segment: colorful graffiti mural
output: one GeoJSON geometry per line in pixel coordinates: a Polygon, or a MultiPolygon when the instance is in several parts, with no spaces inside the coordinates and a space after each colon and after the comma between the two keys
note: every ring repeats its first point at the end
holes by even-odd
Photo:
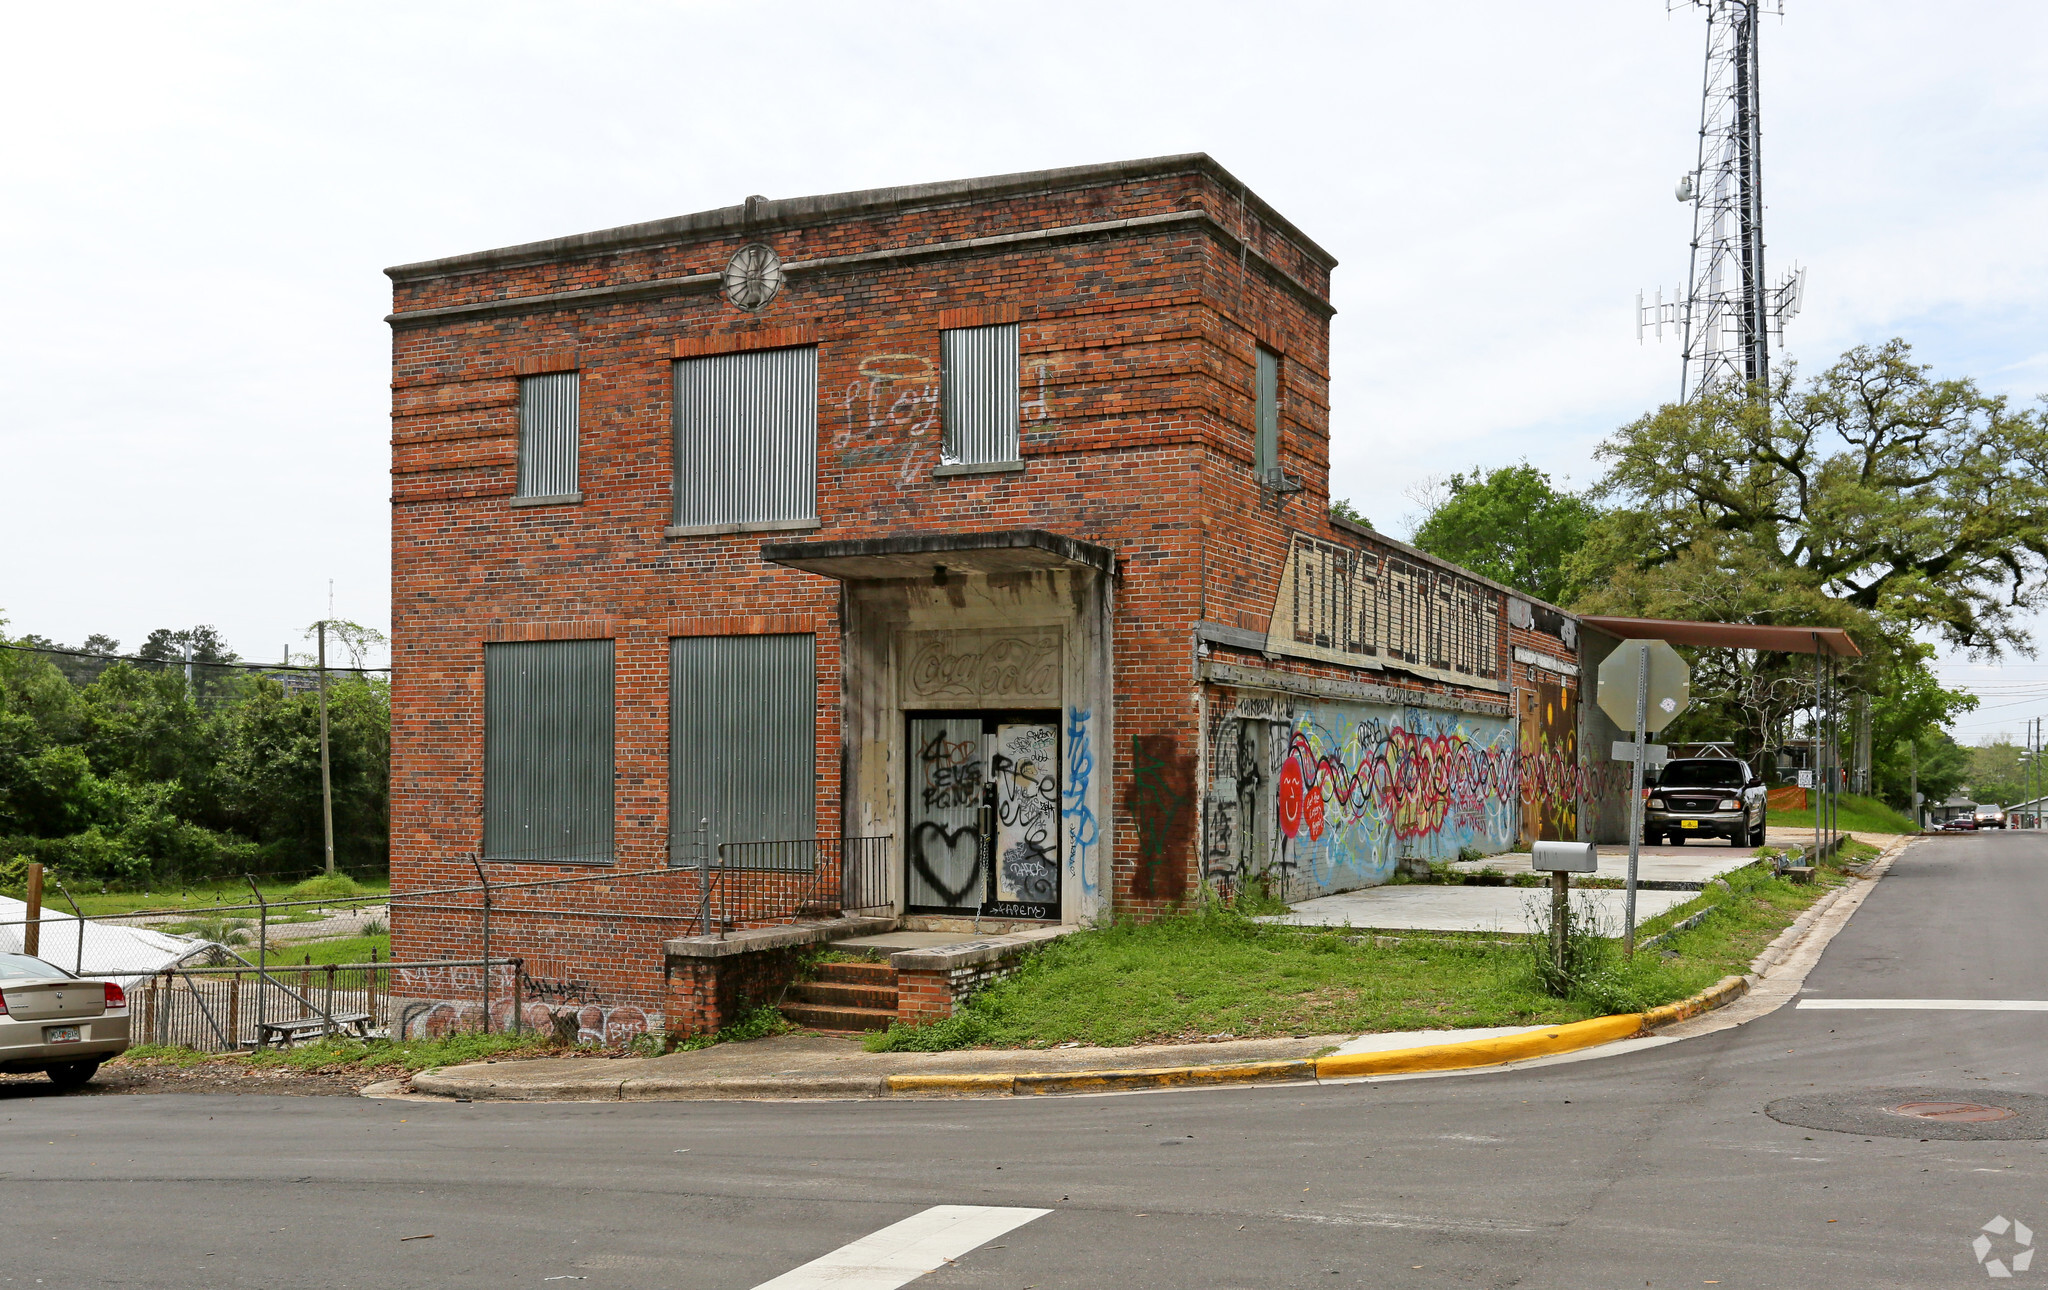
{"type": "Polygon", "coordinates": [[[1503,720],[1414,709],[1395,711],[1335,705],[1311,710],[1296,719],[1274,783],[1281,862],[1293,870],[1307,869],[1311,886],[1324,887],[1385,879],[1404,850],[1428,856],[1454,856],[1463,845],[1490,851],[1508,848],[1516,838],[1516,768],[1511,725],[1503,720]]]}
{"type": "Polygon", "coordinates": [[[1518,691],[1521,701],[1519,768],[1522,814],[1520,842],[1525,846],[1536,840],[1576,840],[1584,774],[1579,760],[1576,693],[1559,684],[1539,681],[1533,690],[1518,691]]]}

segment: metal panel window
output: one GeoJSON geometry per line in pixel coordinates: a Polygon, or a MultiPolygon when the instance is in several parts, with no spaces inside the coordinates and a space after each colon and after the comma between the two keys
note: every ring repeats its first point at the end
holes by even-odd
{"type": "Polygon", "coordinates": [[[614,641],[608,640],[494,643],[485,646],[485,795],[484,850],[487,859],[547,862],[609,863],[613,860],[614,641]]]}
{"type": "Polygon", "coordinates": [[[1279,446],[1279,379],[1280,359],[1278,355],[1262,347],[1257,347],[1256,354],[1255,470],[1262,479],[1272,476],[1280,467],[1279,446]]]}
{"type": "Polygon", "coordinates": [[[817,696],[814,635],[787,635],[681,637],[671,641],[671,852],[680,859],[692,852],[700,821],[705,822],[703,842],[715,854],[719,843],[815,838],[816,828],[815,719],[817,696]]]}
{"type": "Polygon", "coordinates": [[[948,464],[1008,463],[1020,460],[1019,431],[1019,326],[1013,323],[941,331],[941,348],[944,428],[943,459],[948,464]]]}
{"type": "Polygon", "coordinates": [[[675,523],[678,527],[808,520],[815,518],[817,350],[812,346],[717,355],[675,362],[675,523]]]}
{"type": "Polygon", "coordinates": [[[575,371],[520,378],[518,391],[520,432],[517,497],[563,497],[577,493],[579,376],[575,371]]]}

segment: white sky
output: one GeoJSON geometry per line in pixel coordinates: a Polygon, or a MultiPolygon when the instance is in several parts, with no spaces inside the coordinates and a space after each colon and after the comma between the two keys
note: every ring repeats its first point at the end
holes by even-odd
{"type": "MultiPolygon", "coordinates": [[[[214,623],[245,657],[271,658],[326,608],[382,627],[388,615],[388,265],[726,205],[752,193],[791,196],[1197,150],[1210,152],[1339,257],[1334,330],[1335,491],[1398,534],[1421,477],[1523,458],[1583,486],[1600,436],[1676,393],[1677,346],[1634,339],[1635,290],[1681,286],[1691,222],[1671,187],[1693,160],[1705,23],[1654,0],[1304,4],[422,4],[9,6],[0,64],[0,260],[8,307],[0,312],[0,514],[7,516],[0,608],[11,630],[75,641],[101,630],[133,647],[151,627],[214,623]]],[[[1765,169],[1772,278],[1796,260],[1812,274],[1789,349],[1816,368],[1851,344],[1905,334],[1935,366],[2029,401],[2048,387],[2048,4],[1792,0],[1763,30],[1765,169]]],[[[2048,712],[2047,698],[1966,718],[1966,739],[2048,712]]],[[[2026,664],[1988,679],[2048,679],[2048,666],[2026,664]]]]}

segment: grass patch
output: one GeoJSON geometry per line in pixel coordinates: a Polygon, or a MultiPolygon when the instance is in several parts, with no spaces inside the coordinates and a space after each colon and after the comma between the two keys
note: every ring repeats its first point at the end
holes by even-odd
{"type": "MultiPolygon", "coordinates": [[[[383,934],[285,942],[270,942],[265,960],[266,967],[305,965],[310,960],[311,965],[368,963],[374,949],[380,962],[392,958],[389,932],[383,934]]],[[[236,950],[253,963],[256,957],[255,932],[251,929],[246,943],[236,946],[236,950]]]]}
{"type": "MultiPolygon", "coordinates": [[[[1844,793],[1840,798],[1836,818],[1837,827],[1841,830],[1891,834],[1912,833],[1919,831],[1908,817],[1878,800],[1844,793]]],[[[1812,829],[1814,825],[1814,810],[1810,807],[1797,810],[1769,810],[1767,823],[1772,826],[1812,829]]]]}
{"type": "MultiPolygon", "coordinates": [[[[152,891],[100,893],[75,889],[71,890],[86,917],[107,917],[147,910],[215,910],[225,906],[253,905],[253,897],[246,882],[207,883],[152,891]]],[[[325,895],[297,896],[292,893],[306,883],[258,882],[265,900],[275,902],[299,899],[335,899],[325,895]]],[[[381,877],[374,879],[346,879],[356,885],[355,894],[348,899],[379,901],[389,896],[389,880],[381,877]]],[[[46,888],[45,903],[48,908],[68,912],[70,907],[54,887],[46,888]]],[[[246,915],[239,911],[226,916],[238,918],[246,915]]],[[[252,919],[256,912],[252,907],[245,914],[252,919]]],[[[325,875],[308,882],[324,881],[325,875]]]]}
{"type": "MultiPolygon", "coordinates": [[[[1704,909],[1714,911],[1703,923],[1628,961],[1613,941],[1601,946],[1579,989],[1562,1000],[1543,991],[1530,947],[1474,938],[1403,936],[1390,946],[1337,929],[1315,931],[1256,923],[1236,910],[1211,907],[1142,923],[1117,923],[1063,937],[1027,960],[1017,975],[976,995],[951,1018],[922,1026],[895,1026],[864,1041],[869,1051],[939,1051],[969,1047],[1033,1048],[1071,1042],[1112,1047],[1155,1042],[1563,1023],[1653,1007],[1687,997],[1729,975],[1742,973],[1771,940],[1842,875],[1830,866],[1810,885],[1797,885],[1760,868],[1738,870],[1720,887],[1641,925],[1639,940],[1704,909]]],[[[1845,847],[1843,863],[1875,852],[1845,847]]]]}

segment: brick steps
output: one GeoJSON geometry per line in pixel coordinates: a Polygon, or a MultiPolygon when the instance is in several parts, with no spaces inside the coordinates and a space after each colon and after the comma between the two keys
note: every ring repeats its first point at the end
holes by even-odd
{"type": "Polygon", "coordinates": [[[886,1030],[897,1018],[896,970],[884,963],[843,962],[823,964],[815,980],[793,984],[779,1010],[794,1024],[818,1030],[855,1031],[886,1030]]]}

